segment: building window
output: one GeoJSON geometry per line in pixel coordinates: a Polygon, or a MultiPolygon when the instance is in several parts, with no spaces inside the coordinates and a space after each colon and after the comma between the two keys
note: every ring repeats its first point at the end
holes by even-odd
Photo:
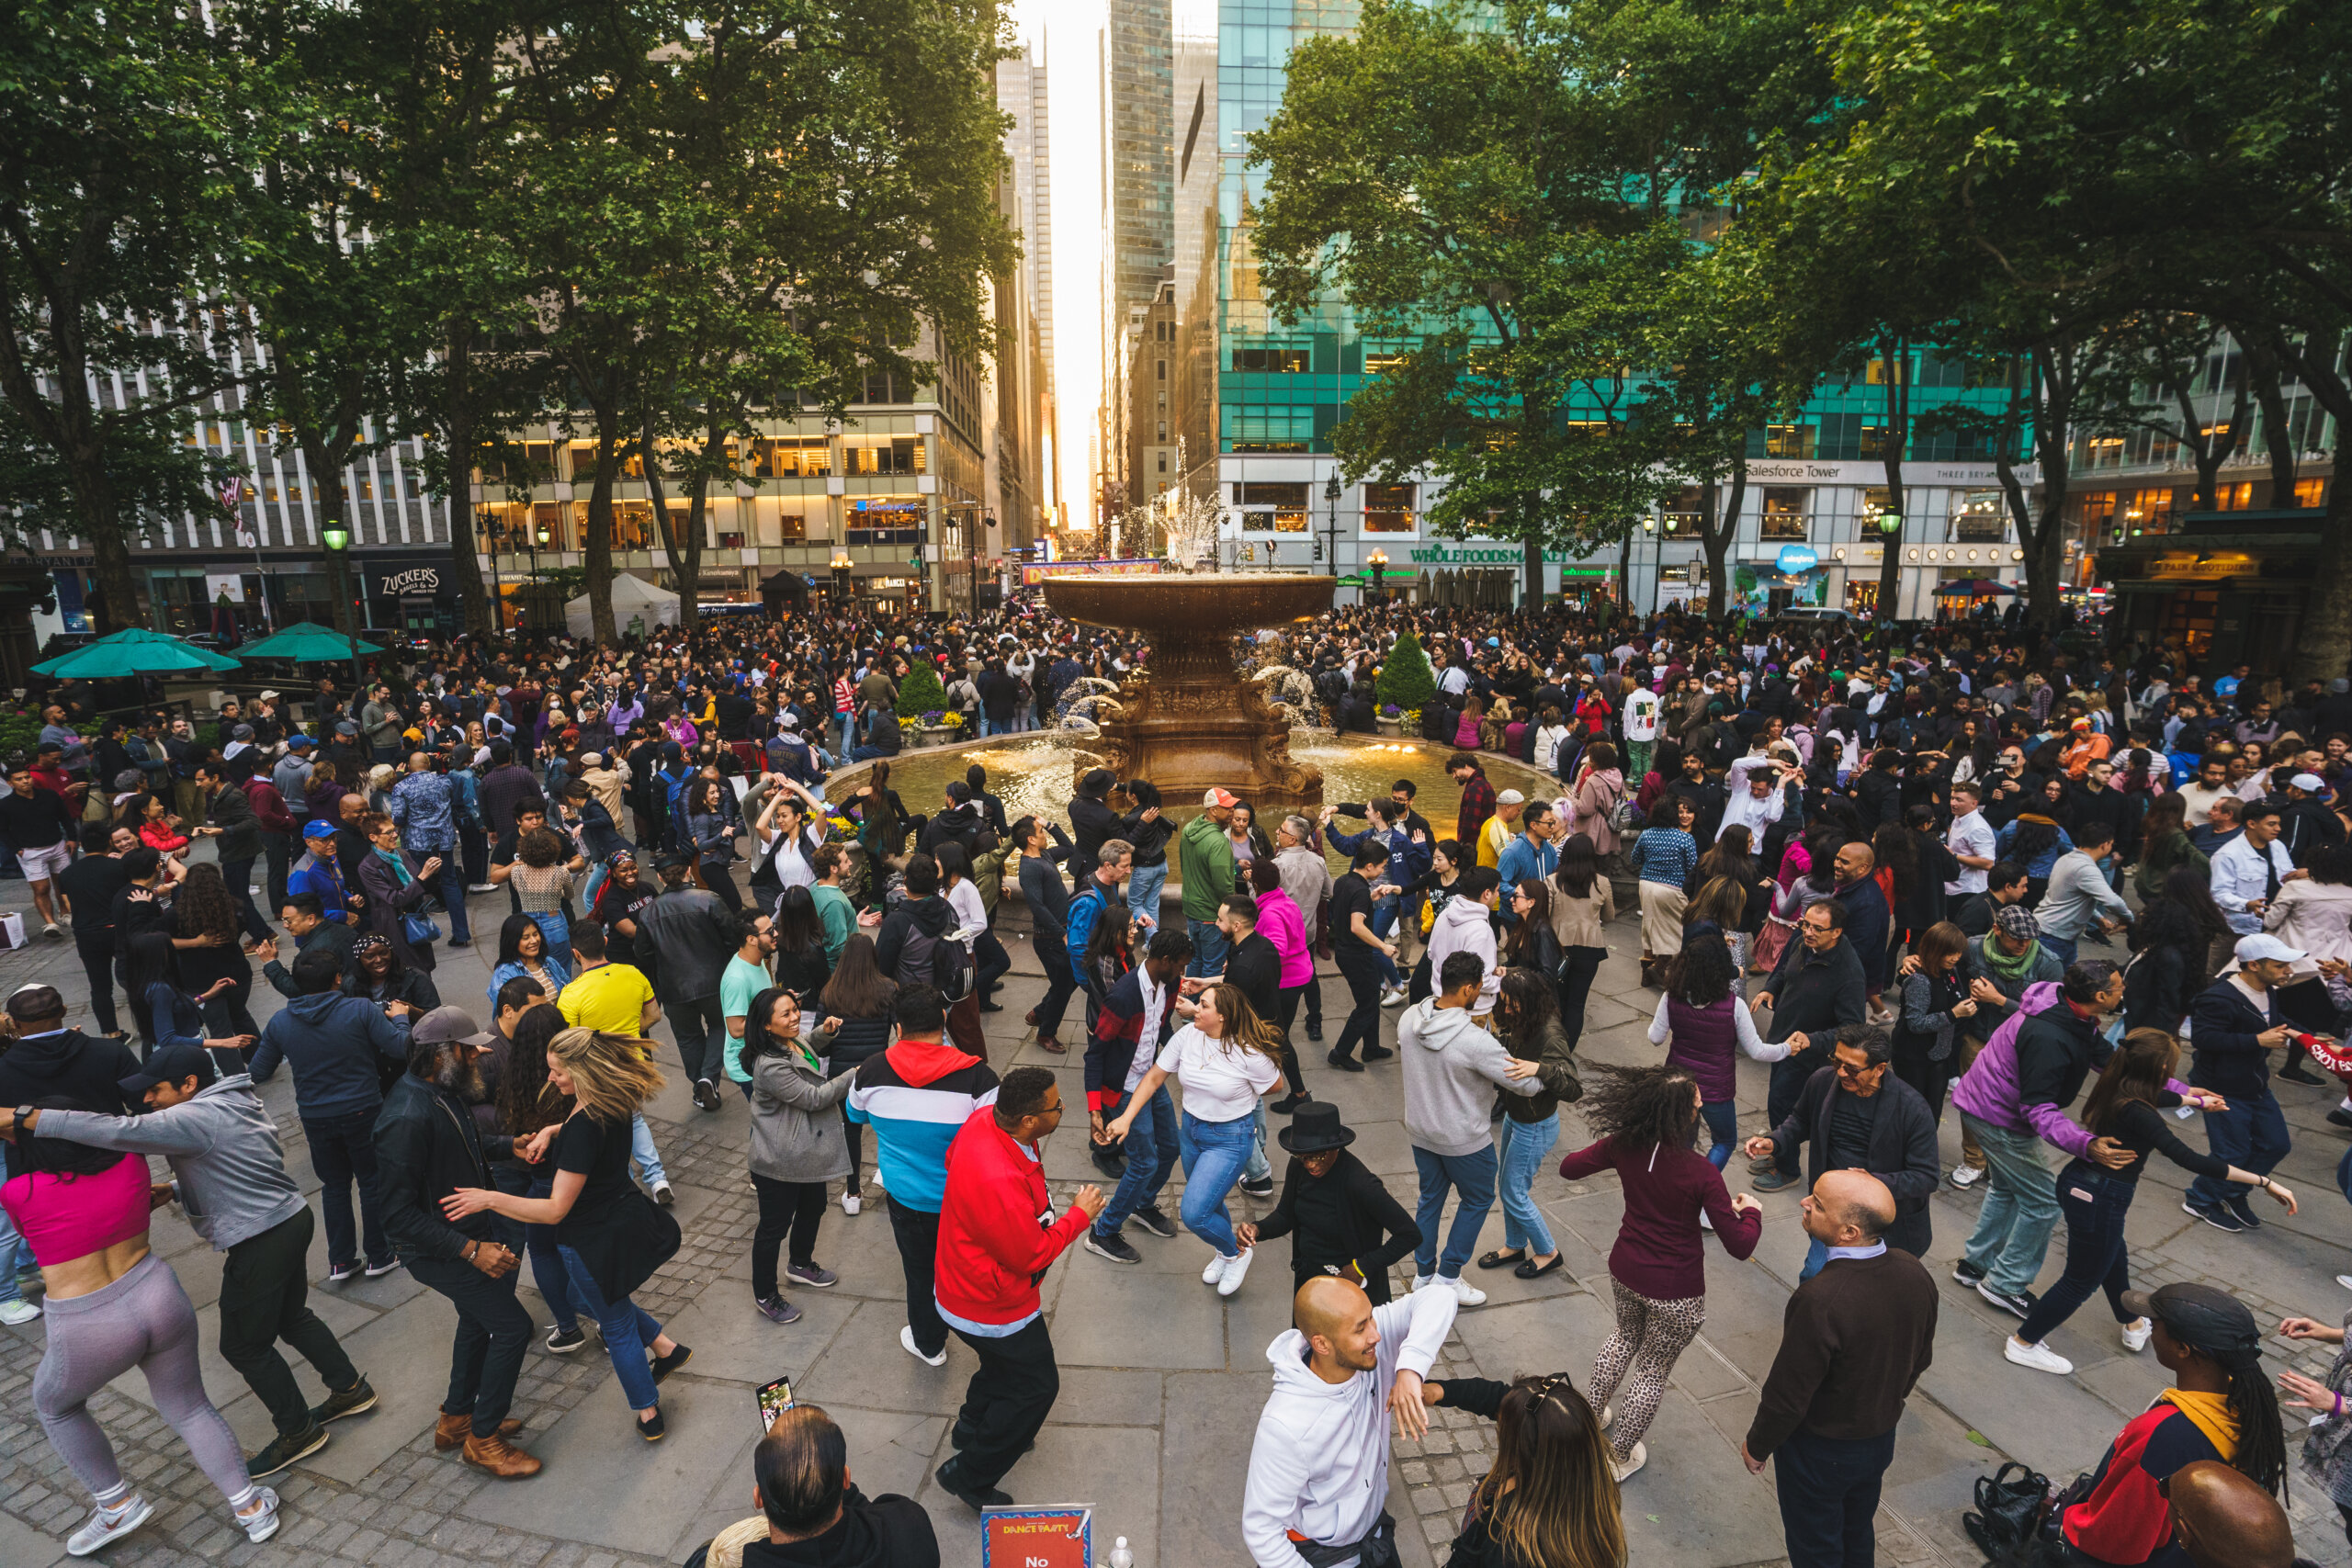
{"type": "Polygon", "coordinates": [[[1816,427],[1808,423],[1770,425],[1766,426],[1765,456],[1771,458],[1810,459],[1815,456],[1816,427]]]}
{"type": "Polygon", "coordinates": [[[1166,381],[1168,363],[1164,358],[1156,360],[1156,380],[1166,381]]]}
{"type": "Polygon", "coordinates": [[[1762,491],[1759,537],[1764,540],[1783,541],[1803,541],[1807,537],[1809,514],[1813,492],[1810,488],[1768,487],[1762,491]]]}
{"type": "Polygon", "coordinates": [[[1252,404],[1224,402],[1220,409],[1223,435],[1232,452],[1306,453],[1314,437],[1314,411],[1311,404],[1252,404]]]}
{"type": "Polygon", "coordinates": [[[2294,487],[2292,494],[2292,504],[2297,507],[2316,508],[2324,504],[2325,480],[2321,479],[2298,479],[2294,487]]]}
{"type": "MultiPolygon", "coordinates": [[[[2124,513],[2126,526],[2132,536],[2167,534],[2172,532],[2177,496],[2175,491],[2167,488],[2138,491],[2130,496],[2124,513]]],[[[2224,494],[2234,487],[2222,487],[2224,494]]]]}
{"type": "Polygon", "coordinates": [[[2242,481],[2237,483],[2219,485],[2216,490],[2216,502],[2218,510],[2226,511],[2249,510],[2253,505],[2254,485],[2251,481],[2242,481]]]}
{"type": "Polygon", "coordinates": [[[1998,542],[2007,538],[2007,520],[2001,492],[1993,490],[1954,491],[1951,538],[1961,542],[1998,542]]]}
{"type": "Polygon", "coordinates": [[[1236,506],[1241,509],[1241,525],[1245,531],[1261,532],[1303,533],[1309,529],[1309,485],[1305,482],[1252,481],[1236,484],[1236,506]]]}
{"type": "Polygon", "coordinates": [[[1882,424],[1864,423],[1860,427],[1858,450],[1860,460],[1883,460],[1888,455],[1888,428],[1882,424]]]}
{"type": "Polygon", "coordinates": [[[822,476],[831,471],[831,446],[824,437],[755,439],[748,444],[749,474],[757,478],[822,476]]]}
{"type": "Polygon", "coordinates": [[[846,512],[846,534],[852,544],[885,545],[922,543],[926,510],[921,497],[874,497],[851,501],[846,512]]]}
{"type": "Polygon", "coordinates": [[[1233,350],[1232,369],[1237,372],[1254,373],[1306,373],[1309,367],[1309,352],[1305,348],[1237,347],[1233,350]]]}
{"type": "Polygon", "coordinates": [[[2094,539],[2113,526],[2118,505],[2118,493],[2112,491],[2086,492],[2078,497],[2080,526],[2085,536],[2094,539]]]}
{"type": "Polygon", "coordinates": [[[1363,531],[1367,533],[1409,533],[1415,529],[1414,509],[1416,486],[1409,484],[1380,485],[1368,483],[1363,487],[1363,531]]]}
{"type": "Polygon", "coordinates": [[[1157,471],[1161,474],[1168,473],[1168,457],[1166,453],[1163,451],[1157,454],[1157,471]]]}
{"type": "Polygon", "coordinates": [[[921,436],[898,436],[894,437],[850,437],[843,450],[843,472],[852,476],[920,474],[926,471],[924,446],[921,436]]]}

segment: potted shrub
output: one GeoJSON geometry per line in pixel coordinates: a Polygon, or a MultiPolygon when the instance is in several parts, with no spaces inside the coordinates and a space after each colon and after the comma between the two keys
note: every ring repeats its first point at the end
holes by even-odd
{"type": "Polygon", "coordinates": [[[922,745],[935,746],[945,744],[953,739],[955,731],[944,720],[946,716],[943,711],[933,709],[920,715],[920,735],[922,745]]]}
{"type": "Polygon", "coordinates": [[[1396,737],[1400,733],[1402,725],[1401,710],[1394,704],[1385,704],[1374,717],[1379,733],[1387,737],[1396,737]]]}

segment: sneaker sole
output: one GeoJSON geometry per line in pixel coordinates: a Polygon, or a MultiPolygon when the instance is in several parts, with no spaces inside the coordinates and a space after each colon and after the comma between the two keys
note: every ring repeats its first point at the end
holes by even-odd
{"type": "Polygon", "coordinates": [[[2185,1201],[2181,1206],[2184,1213],[2226,1234],[2244,1234],[2245,1227],[2232,1216],[2224,1217],[2223,1212],[2201,1210],[2185,1201]]]}
{"type": "Polygon", "coordinates": [[[786,1276],[796,1283],[808,1288],[831,1288],[838,1283],[838,1276],[828,1280],[818,1280],[787,1271],[786,1276]]]}
{"type": "Polygon", "coordinates": [[[1138,1265],[1142,1260],[1139,1254],[1126,1257],[1122,1257],[1098,1244],[1091,1232],[1085,1238],[1083,1244],[1086,1251],[1117,1264],[1127,1265],[1138,1265]]]}
{"type": "Polygon", "coordinates": [[[2019,1305],[1991,1290],[1986,1282],[1980,1282],[1975,1289],[1982,1299],[2022,1320],[2030,1315],[2030,1307],[2019,1305]]]}
{"type": "Polygon", "coordinates": [[[584,1336],[569,1345],[557,1345],[542,1340],[542,1348],[551,1353],[566,1356],[582,1348],[588,1343],[584,1336]]]}
{"type": "Polygon", "coordinates": [[[153,1518],[154,1511],[152,1504],[141,1497],[134,1511],[107,1531],[103,1538],[80,1547],[68,1543],[68,1554],[78,1558],[90,1556],[124,1539],[153,1518]]]}
{"type": "Polygon", "coordinates": [[[1165,1229],[1156,1227],[1136,1216],[1130,1216],[1130,1222],[1145,1232],[1163,1240],[1173,1240],[1178,1234],[1177,1228],[1171,1225],[1165,1229]]]}
{"type": "Polygon", "coordinates": [[[281,1473],[304,1459],[326,1447],[331,1437],[322,1426],[316,1441],[289,1455],[269,1469],[249,1468],[249,1477],[256,1481],[281,1473]]]}
{"type": "Polygon", "coordinates": [[[313,1416],[322,1423],[361,1414],[374,1409],[379,1402],[379,1397],[371,1388],[368,1398],[362,1403],[334,1411],[331,1414],[324,1413],[323,1409],[313,1416]]]}

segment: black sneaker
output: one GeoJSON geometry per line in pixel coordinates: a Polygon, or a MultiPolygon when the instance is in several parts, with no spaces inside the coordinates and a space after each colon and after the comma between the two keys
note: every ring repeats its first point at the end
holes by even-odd
{"type": "Polygon", "coordinates": [[[2328,1112],[2325,1119],[2330,1124],[2342,1128],[2352,1129],[2352,1110],[2347,1110],[2340,1105],[2328,1112]]]}
{"type": "Polygon", "coordinates": [[[2216,1228],[2231,1234],[2242,1234],[2245,1228],[2235,1214],[2226,1208],[2200,1206],[2192,1201],[2184,1201],[2182,1206],[2183,1212],[2216,1228]]]}
{"type": "Polygon", "coordinates": [[[1327,1055],[1325,1060],[1330,1066],[1343,1071],[1358,1073],[1364,1071],[1363,1063],[1351,1056],[1345,1056],[1334,1052],[1327,1055]]]}
{"type": "Polygon", "coordinates": [[[576,1323],[570,1330],[560,1327],[552,1328],[543,1342],[545,1348],[553,1353],[568,1354],[580,1348],[586,1343],[586,1334],[576,1323]]]}
{"type": "Polygon", "coordinates": [[[1281,1115],[1292,1115],[1300,1105],[1311,1102],[1312,1096],[1302,1090],[1285,1096],[1268,1106],[1270,1113],[1281,1115]]]}
{"type": "Polygon", "coordinates": [[[254,1456],[249,1463],[249,1476],[256,1480],[277,1474],[327,1445],[330,1436],[324,1427],[314,1421],[306,1430],[291,1434],[280,1434],[254,1456]]]}
{"type": "Polygon", "coordinates": [[[2298,1058],[2276,1075],[2284,1080],[2300,1084],[2317,1087],[2327,1085],[2332,1079],[2323,1077],[2310,1071],[2301,1059],[2298,1058]]]}
{"type": "Polygon", "coordinates": [[[651,1359],[650,1368],[653,1380],[657,1385],[665,1380],[673,1372],[685,1365],[691,1359],[693,1351],[690,1347],[681,1344],[666,1356],[656,1355],[651,1359]]]}
{"type": "Polygon", "coordinates": [[[640,1418],[636,1424],[638,1435],[647,1442],[657,1442],[666,1436],[666,1419],[658,1405],[650,1420],[640,1418]]]}
{"type": "Polygon", "coordinates": [[[1267,1199],[1273,1197],[1276,1190],[1274,1181],[1270,1175],[1253,1181],[1246,1179],[1239,1183],[1239,1190],[1253,1198],[1267,1199]]]}
{"type": "Polygon", "coordinates": [[[350,1389],[339,1392],[331,1391],[325,1402],[311,1410],[312,1423],[321,1424],[361,1413],[373,1408],[379,1400],[376,1393],[364,1376],[350,1389]]]}
{"type": "Polygon", "coordinates": [[[2224,1204],[2232,1215],[2237,1219],[2244,1229],[2251,1231],[2261,1228],[2262,1222],[2254,1212],[2247,1198],[2233,1194],[2224,1200],[2224,1204]]]}
{"type": "Polygon", "coordinates": [[[2003,1292],[1987,1280],[1977,1282],[1975,1289],[1981,1297],[2022,1320],[2030,1315],[2038,1302],[2035,1292],[2026,1290],[2012,1293],[2003,1292]]]}
{"type": "Polygon", "coordinates": [[[1161,1239],[1174,1239],[1178,1233],[1178,1227],[1156,1206],[1137,1210],[1130,1217],[1131,1221],[1161,1239]]]}
{"type": "Polygon", "coordinates": [[[1116,1233],[1107,1234],[1091,1226],[1084,1238],[1085,1249],[1115,1263],[1125,1264],[1139,1264],[1142,1260],[1140,1253],[1116,1233]]]}
{"type": "Polygon", "coordinates": [[[692,1097],[699,1108],[707,1112],[718,1111],[721,1104],[719,1094],[715,1085],[707,1078],[698,1078],[695,1084],[692,1097]]]}
{"type": "Polygon", "coordinates": [[[1955,1263],[1952,1277],[1955,1281],[1973,1289],[1986,1278],[1986,1271],[1974,1265],[1963,1257],[1955,1263]]]}
{"type": "Polygon", "coordinates": [[[1362,1050],[1363,1060],[1368,1063],[1389,1059],[1395,1055],[1394,1049],[1372,1043],[1366,1043],[1362,1050]]]}
{"type": "Polygon", "coordinates": [[[1114,1181],[1122,1179],[1125,1172],[1125,1160],[1115,1153],[1107,1151],[1102,1145],[1096,1145],[1089,1152],[1091,1162],[1102,1174],[1114,1181]]]}
{"type": "Polygon", "coordinates": [[[1310,1023],[1306,1026],[1306,1038],[1311,1042],[1320,1043],[1324,1038],[1324,1031],[1319,1023],[1310,1023]]]}
{"type": "Polygon", "coordinates": [[[935,1478],[942,1488],[977,1511],[1010,1506],[1013,1500],[1008,1494],[994,1488],[977,1485],[964,1479],[954,1459],[935,1471],[935,1478]]]}

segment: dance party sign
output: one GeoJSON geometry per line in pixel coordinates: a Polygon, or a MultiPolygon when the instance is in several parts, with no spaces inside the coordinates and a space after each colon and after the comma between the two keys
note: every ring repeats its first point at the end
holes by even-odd
{"type": "Polygon", "coordinates": [[[1081,1506],[989,1509],[982,1514],[982,1568],[1089,1568],[1091,1562],[1091,1508],[1081,1506]]]}

